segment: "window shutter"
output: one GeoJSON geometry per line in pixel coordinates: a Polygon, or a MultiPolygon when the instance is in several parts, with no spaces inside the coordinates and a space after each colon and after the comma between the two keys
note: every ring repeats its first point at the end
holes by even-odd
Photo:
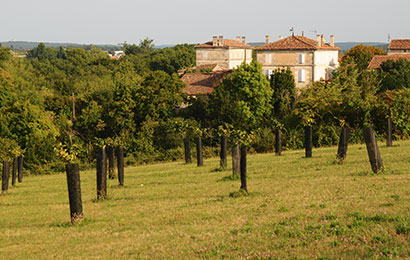
{"type": "Polygon", "coordinates": [[[301,82],[305,82],[306,73],[304,69],[299,69],[298,72],[298,81],[301,82]]]}
{"type": "Polygon", "coordinates": [[[304,64],[305,62],[305,54],[299,54],[299,64],[304,64]]]}

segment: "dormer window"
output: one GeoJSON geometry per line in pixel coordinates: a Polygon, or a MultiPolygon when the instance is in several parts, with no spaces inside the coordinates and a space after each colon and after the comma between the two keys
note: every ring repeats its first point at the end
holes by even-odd
{"type": "Polygon", "coordinates": [[[299,54],[299,64],[304,64],[305,62],[305,54],[299,54]]]}

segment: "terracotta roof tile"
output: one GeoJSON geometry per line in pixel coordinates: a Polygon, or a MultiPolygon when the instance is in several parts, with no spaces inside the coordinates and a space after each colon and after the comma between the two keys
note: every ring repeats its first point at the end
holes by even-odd
{"type": "Polygon", "coordinates": [[[392,39],[388,47],[389,50],[410,50],[410,39],[392,39]]]}
{"type": "Polygon", "coordinates": [[[398,54],[396,55],[377,55],[373,57],[368,66],[368,68],[371,68],[376,69],[380,68],[381,64],[386,61],[389,60],[397,61],[398,60],[401,58],[405,59],[409,61],[410,61],[410,55],[408,54],[398,54]]]}
{"type": "Polygon", "coordinates": [[[232,70],[223,70],[225,71],[220,71],[205,73],[186,73],[181,79],[187,86],[182,90],[189,95],[193,95],[208,94],[212,92],[214,87],[216,87],[222,79],[232,73],[232,70]]]}
{"type": "Polygon", "coordinates": [[[289,36],[289,37],[255,48],[255,50],[314,50],[323,49],[336,50],[340,50],[340,48],[336,46],[333,47],[328,44],[323,45],[325,46],[319,47],[317,45],[317,41],[316,41],[304,36],[289,36]]]}
{"type": "Polygon", "coordinates": [[[211,41],[201,44],[195,46],[195,48],[226,48],[230,47],[241,48],[253,49],[254,47],[250,45],[245,44],[235,40],[227,39],[223,39],[224,43],[223,46],[213,46],[213,41],[211,41]]]}

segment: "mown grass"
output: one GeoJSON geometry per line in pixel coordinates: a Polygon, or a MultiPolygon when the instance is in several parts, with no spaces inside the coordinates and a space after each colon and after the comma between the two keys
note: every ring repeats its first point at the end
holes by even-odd
{"type": "Polygon", "coordinates": [[[69,223],[69,209],[65,174],[25,177],[24,183],[10,189],[6,196],[0,196],[0,259],[86,258],[119,259],[222,259],[309,259],[410,258],[410,141],[401,141],[388,148],[379,143],[386,170],[382,175],[372,175],[365,145],[350,146],[346,160],[340,165],[336,160],[336,147],[314,149],[312,158],[303,158],[304,151],[288,151],[279,157],[272,154],[248,155],[248,188],[250,192],[247,196],[229,196],[239,190],[240,180],[230,177],[230,170],[216,172],[219,162],[217,158],[205,160],[205,166],[197,168],[195,163],[186,165],[182,162],[167,163],[127,168],[125,172],[125,188],[118,187],[116,180],[109,180],[109,199],[96,203],[96,171],[80,172],[85,219],[81,224],[73,226],[69,223]]]}

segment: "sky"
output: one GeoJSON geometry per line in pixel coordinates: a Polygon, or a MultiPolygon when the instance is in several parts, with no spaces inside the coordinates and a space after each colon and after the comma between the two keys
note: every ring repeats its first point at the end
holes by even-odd
{"type": "Polygon", "coordinates": [[[336,42],[387,42],[389,33],[392,39],[410,38],[410,0],[345,0],[341,1],[325,0],[210,0],[203,1],[191,0],[152,0],[148,1],[132,0],[65,0],[1,0],[0,19],[0,41],[23,41],[95,44],[116,44],[125,42],[138,44],[141,40],[147,37],[154,40],[155,45],[186,43],[199,43],[210,41],[213,35],[220,35],[233,39],[237,36],[246,36],[247,42],[263,42],[266,35],[270,35],[272,41],[281,36],[287,36],[291,34],[289,30],[292,26],[298,36],[304,31],[304,35],[315,39],[316,32],[329,40],[329,35],[334,34],[336,42]]]}

